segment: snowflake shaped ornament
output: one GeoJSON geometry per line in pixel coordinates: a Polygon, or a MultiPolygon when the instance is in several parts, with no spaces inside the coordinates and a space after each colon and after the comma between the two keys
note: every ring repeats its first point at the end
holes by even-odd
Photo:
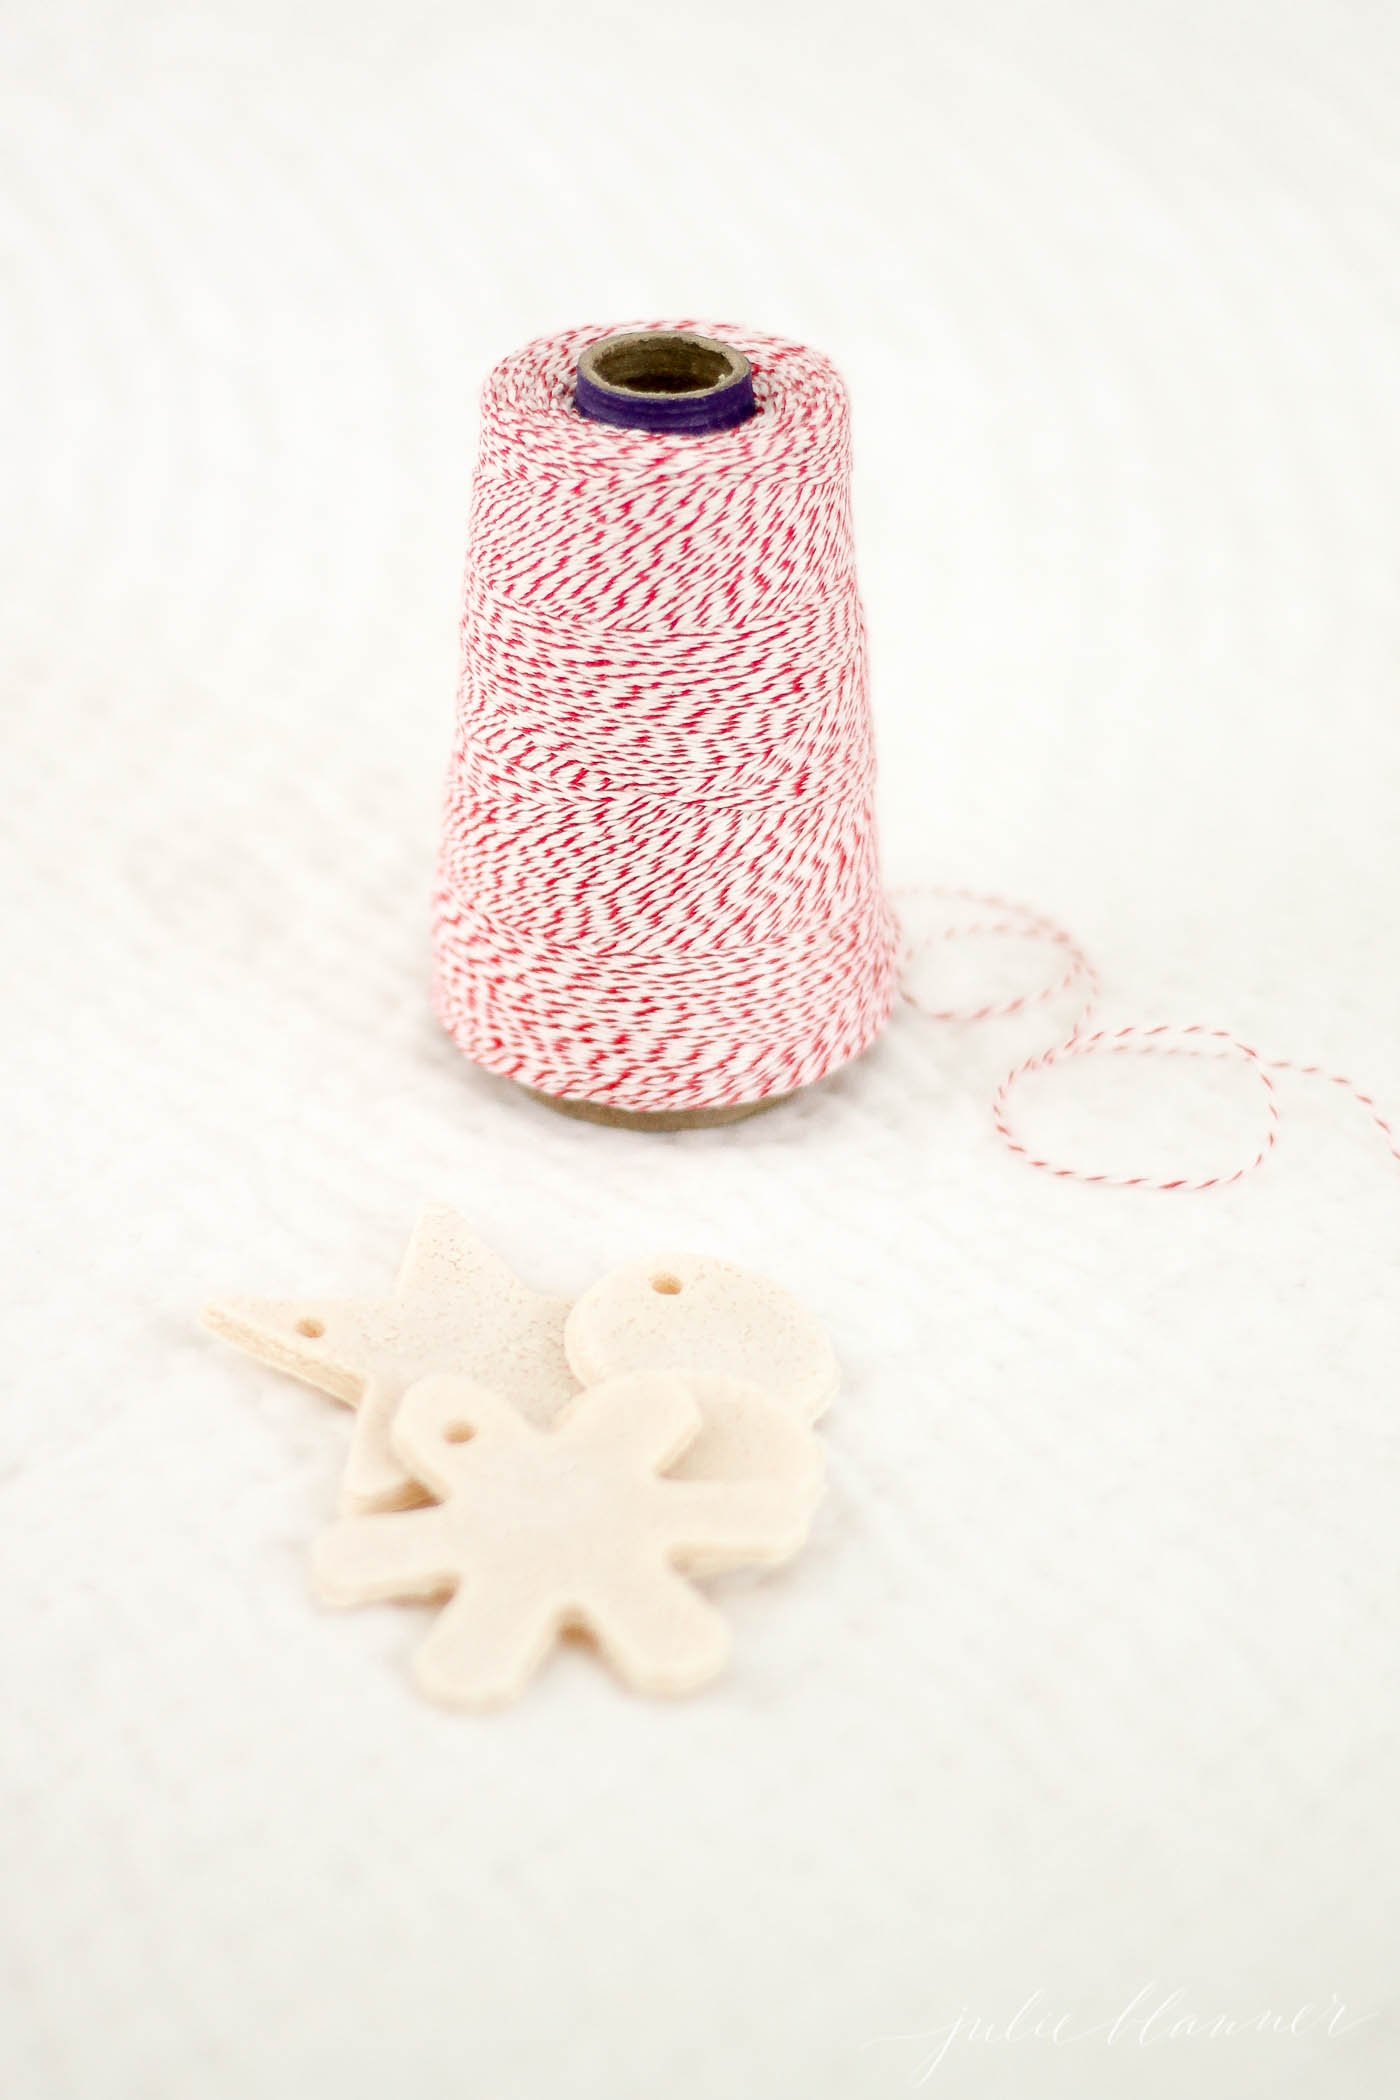
{"type": "Polygon", "coordinates": [[[821,1490],[821,1448],[812,1437],[810,1463],[777,1479],[720,1480],[662,1477],[701,1433],[705,1389],[725,1388],[752,1415],[779,1406],[760,1389],[673,1371],[619,1376],[583,1391],[546,1430],[533,1425],[502,1397],[468,1378],[438,1375],[423,1379],[405,1393],[391,1427],[393,1449],[407,1471],[440,1499],[433,1507],[343,1518],[319,1538],[313,1553],[313,1586],[327,1604],[355,1605],[391,1599],[449,1598],[414,1659],[418,1686],[435,1701],[454,1708],[485,1709],[517,1698],[562,1633],[584,1630],[627,1684],[644,1693],[671,1695],[695,1690],[722,1669],[731,1643],[727,1622],[685,1573],[782,1562],[800,1550],[821,1490]]]}

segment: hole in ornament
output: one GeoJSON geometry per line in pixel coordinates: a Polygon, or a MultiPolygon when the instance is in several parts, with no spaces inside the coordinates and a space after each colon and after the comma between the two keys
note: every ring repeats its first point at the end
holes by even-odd
{"type": "Polygon", "coordinates": [[[473,1425],[465,1422],[456,1422],[448,1426],[444,1432],[445,1439],[449,1444],[460,1445],[470,1441],[474,1433],[473,1425]]]}
{"type": "Polygon", "coordinates": [[[682,1289],[681,1280],[672,1274],[664,1272],[651,1278],[651,1287],[656,1293],[664,1295],[678,1295],[682,1289]]]}
{"type": "Polygon", "coordinates": [[[317,1339],[323,1337],[325,1333],[325,1323],[313,1317],[304,1317],[297,1322],[296,1331],[302,1336],[313,1339],[317,1339]]]}

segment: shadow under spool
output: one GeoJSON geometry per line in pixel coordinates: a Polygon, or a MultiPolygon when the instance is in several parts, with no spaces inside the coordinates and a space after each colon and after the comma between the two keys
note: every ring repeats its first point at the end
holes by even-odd
{"type": "MultiPolygon", "coordinates": [[[[681,331],[645,331],[608,336],[588,346],[579,357],[574,402],[578,413],[596,422],[660,434],[702,436],[737,426],[757,411],[750,361],[734,347],[705,336],[681,331]]],[[[528,1092],[549,1107],[579,1119],[606,1126],[658,1132],[718,1127],[740,1121],[791,1097],[785,1094],[746,1104],[687,1110],[631,1111],[588,1100],[551,1096],[529,1087],[528,1092]]]]}

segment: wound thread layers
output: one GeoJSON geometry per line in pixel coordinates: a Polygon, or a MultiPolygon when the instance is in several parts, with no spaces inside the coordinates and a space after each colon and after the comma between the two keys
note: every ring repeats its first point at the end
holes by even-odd
{"type": "Polygon", "coordinates": [[[644,327],[694,329],[740,348],[751,361],[757,412],[740,426],[699,437],[660,435],[588,422],[573,405],[578,354],[610,329],[585,327],[536,341],[499,364],[485,385],[462,611],[462,667],[435,910],[435,1010],[460,1048],[483,1067],[548,1094],[642,1112],[745,1105],[816,1081],[868,1046],[889,1015],[896,988],[898,936],[879,883],[866,657],[851,530],[849,424],[844,386],[824,356],[795,343],[710,323],[643,323],[644,327]]]}

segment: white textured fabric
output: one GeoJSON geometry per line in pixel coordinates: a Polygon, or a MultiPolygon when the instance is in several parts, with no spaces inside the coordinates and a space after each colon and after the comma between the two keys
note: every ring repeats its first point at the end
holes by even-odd
{"type": "MultiPolygon", "coordinates": [[[[874,2100],[926,2086],[984,2100],[1381,2100],[1398,2078],[1393,2016],[1336,2037],[1078,2035],[1146,1989],[1207,2017],[1345,1998],[1351,2018],[1377,2013],[1394,1989],[1397,1174],[1344,1099],[1283,1080],[1284,1137],[1258,1176],[1200,1199],[1058,1187],[999,1148],[986,1105],[1026,1026],[943,1033],[910,1015],[829,1087],[733,1130],[645,1140],[561,1120],[466,1067],[427,1012],[427,931],[477,384],[501,352],[580,313],[719,310],[826,349],[852,390],[857,510],[891,874],[1024,894],[1074,927],[1105,971],[1107,1020],[1202,1019],[1400,1089],[1400,712],[1394,707],[1400,26],[1390,10],[1316,0],[714,6],[712,50],[681,11],[361,5],[12,7],[0,167],[10,335],[4,701],[6,1328],[0,1635],[5,1650],[0,2078],[17,2100],[583,2100],[874,2100]],[[644,1705],[566,1655],[514,1713],[476,1723],[427,1710],[406,1683],[412,1613],[324,1614],[308,1599],[305,1548],[333,1510],[349,1416],[218,1346],[195,1323],[214,1291],[374,1293],[389,1283],[421,1200],[453,1202],[536,1288],[566,1294],[660,1243],[769,1269],[830,1320],[846,1376],[826,1426],[832,1485],[811,1549],[788,1571],[726,1585],[736,1660],[722,1687],[682,1707],[644,1705]],[[1071,2038],[934,2043],[960,2011],[1004,2027],[1035,1990],[1071,2038]]],[[[1150,1167],[1231,1153],[1256,1105],[1238,1071],[1109,1062],[1067,1070],[1018,1111],[1054,1153],[1150,1167]]],[[[968,946],[929,953],[952,1004],[1038,959],[968,946]]]]}

